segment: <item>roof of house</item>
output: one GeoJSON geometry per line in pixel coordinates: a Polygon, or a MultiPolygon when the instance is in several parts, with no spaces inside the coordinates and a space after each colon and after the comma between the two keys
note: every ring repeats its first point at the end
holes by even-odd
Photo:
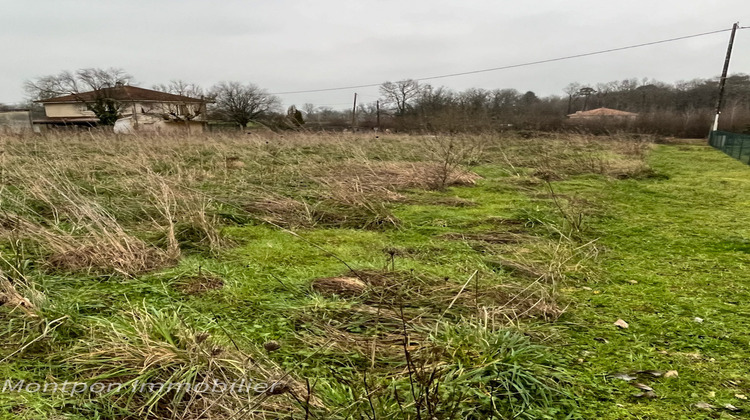
{"type": "Polygon", "coordinates": [[[587,111],[577,111],[576,113],[567,115],[570,117],[607,117],[611,116],[620,117],[633,117],[639,115],[636,113],[601,107],[603,108],[599,108],[587,111]]]}
{"type": "Polygon", "coordinates": [[[100,90],[71,94],[42,100],[34,101],[45,104],[50,103],[64,103],[93,102],[102,97],[119,101],[128,102],[168,102],[191,103],[199,103],[208,102],[206,100],[179,95],[131,86],[116,86],[118,87],[104,88],[100,90]]]}

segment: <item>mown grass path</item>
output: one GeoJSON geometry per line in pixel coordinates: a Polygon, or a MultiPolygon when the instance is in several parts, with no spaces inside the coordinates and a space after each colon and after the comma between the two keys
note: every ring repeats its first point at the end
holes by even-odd
{"type": "Polygon", "coordinates": [[[600,203],[604,215],[590,221],[591,233],[606,250],[601,259],[601,279],[585,288],[580,283],[571,290],[576,303],[560,322],[567,345],[564,351],[577,378],[577,393],[584,418],[660,418],[746,418],[750,405],[741,397],[750,395],[750,290],[750,168],[710,148],[701,146],[658,146],[649,157],[650,166],[670,179],[613,181],[578,179],[560,183],[561,190],[600,203]],[[633,397],[640,391],[627,382],[606,377],[609,373],[644,371],[677,371],[680,376],[667,378],[641,374],[637,381],[651,386],[658,398],[633,397]],[[612,324],[619,318],[629,322],[629,329],[620,329],[612,324]],[[738,413],[724,408],[726,403],[745,410],[738,413]],[[701,403],[711,404],[716,409],[700,408],[701,403]]]}

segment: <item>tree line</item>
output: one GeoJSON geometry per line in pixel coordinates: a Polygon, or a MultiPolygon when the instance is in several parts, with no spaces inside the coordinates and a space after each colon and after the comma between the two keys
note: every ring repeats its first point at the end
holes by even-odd
{"type": "MultiPolygon", "coordinates": [[[[718,96],[718,78],[710,79],[699,79],[671,84],[647,79],[629,79],[589,85],[571,83],[562,90],[564,94],[539,97],[532,91],[523,92],[513,89],[483,89],[473,88],[462,91],[456,91],[443,87],[435,87],[412,80],[383,84],[380,91],[384,104],[392,110],[390,123],[406,128],[440,131],[488,130],[512,127],[523,129],[550,130],[579,129],[609,129],[606,124],[581,127],[566,116],[573,113],[602,107],[637,113],[637,119],[618,128],[676,136],[701,137],[706,135],[714,115],[718,96]]],[[[729,131],[747,131],[750,127],[750,74],[735,74],[727,78],[720,128],[729,131]]],[[[361,114],[366,124],[372,124],[372,106],[364,105],[361,114]]]]}
{"type": "MultiPolygon", "coordinates": [[[[209,119],[231,122],[244,127],[253,122],[279,128],[307,128],[348,127],[353,123],[360,128],[389,128],[393,130],[443,132],[478,131],[508,129],[556,130],[579,129],[611,129],[597,126],[580,127],[567,118],[568,114],[603,107],[638,113],[637,119],[620,128],[637,131],[679,136],[704,137],[712,120],[718,93],[718,78],[668,83],[645,79],[629,79],[589,85],[570,83],[561,90],[562,94],[540,97],[531,91],[522,92],[515,89],[489,89],[473,88],[457,91],[441,86],[437,87],[411,79],[385,82],[380,87],[380,100],[360,105],[353,116],[351,110],[341,111],[308,103],[282,110],[280,99],[254,84],[235,81],[222,81],[207,89],[196,84],[178,80],[152,86],[152,89],[185,96],[210,100],[209,119]]],[[[35,100],[134,83],[132,76],[122,69],[90,69],[63,72],[26,81],[24,86],[31,100],[35,100]]],[[[720,129],[740,132],[750,130],[750,74],[734,74],[727,79],[720,129]]],[[[113,111],[106,108],[93,110],[98,115],[113,111]]]]}

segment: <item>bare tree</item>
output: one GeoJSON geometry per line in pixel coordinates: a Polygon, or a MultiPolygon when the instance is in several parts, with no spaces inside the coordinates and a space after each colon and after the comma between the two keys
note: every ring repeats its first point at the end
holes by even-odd
{"type": "Polygon", "coordinates": [[[277,110],[280,104],[280,102],[278,98],[269,94],[264,90],[253,84],[244,84],[235,81],[229,82],[224,81],[217,84],[211,89],[211,97],[215,101],[214,110],[220,117],[228,121],[233,121],[244,127],[250,122],[277,110]]]}
{"type": "Polygon", "coordinates": [[[316,106],[314,104],[310,103],[304,103],[302,107],[302,110],[305,114],[308,117],[315,113],[316,106]]]}
{"type": "Polygon", "coordinates": [[[24,89],[32,100],[48,99],[53,97],[65,95],[76,94],[89,91],[99,91],[105,88],[109,88],[125,84],[130,84],[132,76],[120,68],[98,69],[100,68],[86,68],[77,70],[75,72],[67,71],[63,71],[55,75],[42,76],[24,83],[24,89]]]}
{"type": "Polygon", "coordinates": [[[568,101],[567,110],[566,114],[571,114],[572,110],[572,106],[574,98],[578,96],[578,92],[582,86],[576,82],[572,82],[566,86],[563,90],[568,96],[568,101]]]}
{"type": "Polygon", "coordinates": [[[24,88],[32,100],[41,100],[66,95],[76,95],[86,92],[94,92],[94,101],[89,100],[83,101],[88,109],[94,113],[99,120],[99,124],[112,125],[120,117],[121,104],[111,97],[111,88],[122,85],[127,85],[132,77],[121,68],[102,69],[98,68],[85,68],[74,71],[63,71],[56,75],[43,76],[33,80],[29,80],[24,83],[24,88]]]}
{"type": "Polygon", "coordinates": [[[384,97],[384,103],[395,107],[396,115],[403,116],[410,107],[411,106],[410,102],[419,96],[421,91],[421,86],[416,80],[410,79],[394,82],[387,81],[380,86],[380,92],[384,97]]]}
{"type": "Polygon", "coordinates": [[[206,95],[202,87],[197,84],[184,81],[180,79],[172,80],[167,84],[160,84],[152,86],[153,90],[194,98],[200,98],[206,95]]]}
{"type": "Polygon", "coordinates": [[[597,91],[591,87],[585,86],[579,89],[577,93],[577,96],[582,96],[585,98],[583,107],[583,111],[587,110],[588,103],[590,96],[596,93],[597,91]]]}

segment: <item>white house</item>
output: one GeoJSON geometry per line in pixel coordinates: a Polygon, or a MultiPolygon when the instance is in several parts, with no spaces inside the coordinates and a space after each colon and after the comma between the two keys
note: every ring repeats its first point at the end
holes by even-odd
{"type": "Polygon", "coordinates": [[[52,126],[97,126],[100,122],[92,108],[106,104],[115,108],[119,118],[116,126],[129,128],[125,131],[177,131],[202,132],[206,123],[206,105],[209,101],[202,98],[195,98],[131,86],[124,85],[87,92],[77,93],[36,101],[44,106],[45,118],[32,121],[35,125],[52,126]]]}

